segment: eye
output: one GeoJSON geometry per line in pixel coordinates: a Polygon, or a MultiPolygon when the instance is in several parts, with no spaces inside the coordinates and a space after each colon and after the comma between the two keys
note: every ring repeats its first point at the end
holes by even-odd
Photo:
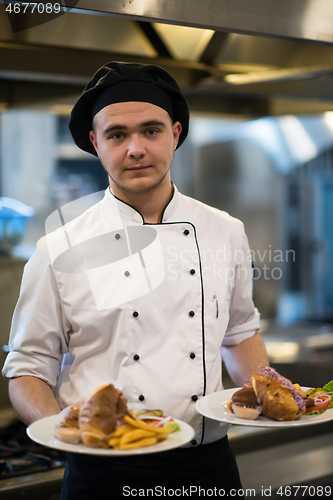
{"type": "Polygon", "coordinates": [[[115,140],[119,140],[123,138],[124,137],[124,133],[122,132],[116,132],[112,134],[109,137],[110,139],[115,140]]]}
{"type": "Polygon", "coordinates": [[[158,132],[158,130],[156,129],[148,129],[146,132],[148,136],[153,136],[157,134],[158,132]]]}

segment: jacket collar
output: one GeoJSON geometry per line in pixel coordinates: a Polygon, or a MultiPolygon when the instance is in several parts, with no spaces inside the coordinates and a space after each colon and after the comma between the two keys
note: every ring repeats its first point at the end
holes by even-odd
{"type": "MultiPolygon", "coordinates": [[[[105,192],[104,202],[111,211],[119,216],[123,219],[139,224],[145,224],[144,219],[140,212],[130,205],[124,202],[115,196],[114,196],[109,187],[105,192]]],[[[162,215],[162,223],[171,222],[175,221],[174,217],[180,203],[180,198],[181,196],[176,186],[173,183],[173,195],[171,199],[168,203],[164,208],[162,215]]]]}

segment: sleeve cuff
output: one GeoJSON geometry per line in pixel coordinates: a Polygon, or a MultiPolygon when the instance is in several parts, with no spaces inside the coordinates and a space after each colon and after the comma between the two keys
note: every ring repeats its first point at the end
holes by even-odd
{"type": "Polygon", "coordinates": [[[221,346],[229,346],[236,345],[253,336],[260,328],[260,317],[258,311],[256,315],[251,321],[244,324],[231,327],[230,329],[228,328],[221,346]]]}
{"type": "Polygon", "coordinates": [[[48,356],[32,356],[19,352],[10,352],[7,356],[2,372],[2,375],[8,378],[13,378],[23,376],[34,376],[44,381],[54,390],[56,386],[58,377],[54,375],[59,374],[60,370],[60,365],[58,359],[52,358],[48,356]]]}

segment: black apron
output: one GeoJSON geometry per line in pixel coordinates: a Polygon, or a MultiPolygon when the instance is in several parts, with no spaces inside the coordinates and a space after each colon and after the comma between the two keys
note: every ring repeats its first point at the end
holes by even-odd
{"type": "Polygon", "coordinates": [[[166,498],[177,497],[181,498],[227,497],[231,491],[233,498],[243,498],[242,494],[236,492],[242,488],[235,458],[226,437],[216,442],[191,448],[182,448],[154,454],[138,455],[123,457],[108,457],[68,453],[62,490],[59,500],[102,500],[121,499],[137,497],[146,498],[166,498]]]}

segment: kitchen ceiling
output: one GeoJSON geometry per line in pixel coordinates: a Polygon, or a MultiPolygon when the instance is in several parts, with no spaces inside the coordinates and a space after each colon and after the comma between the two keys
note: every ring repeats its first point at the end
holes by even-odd
{"type": "MultiPolygon", "coordinates": [[[[66,0],[67,11],[58,15],[46,13],[23,11],[8,13],[8,0],[0,0],[0,104],[2,108],[24,106],[57,106],[58,111],[67,112],[93,73],[103,64],[112,60],[132,61],[158,64],[170,72],[181,85],[193,112],[227,116],[252,117],[291,114],[319,113],[333,110],[333,11],[329,0],[208,0],[97,0],[66,0]]],[[[39,6],[48,2],[39,2],[39,6]]]]}

